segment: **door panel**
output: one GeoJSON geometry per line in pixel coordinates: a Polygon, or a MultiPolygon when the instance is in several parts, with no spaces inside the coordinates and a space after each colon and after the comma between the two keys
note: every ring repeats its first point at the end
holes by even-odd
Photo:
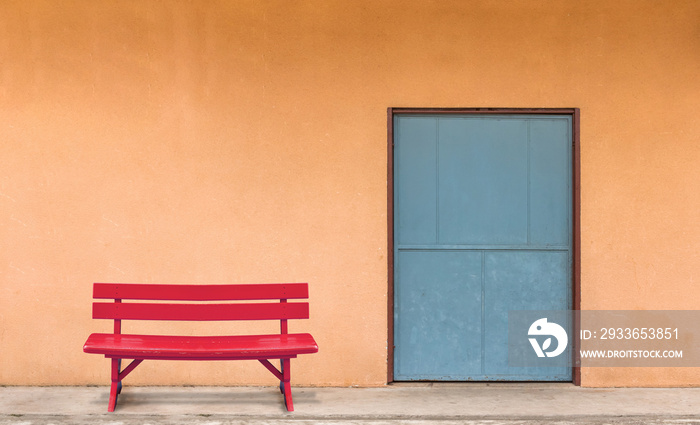
{"type": "Polygon", "coordinates": [[[439,119],[439,199],[438,203],[439,217],[439,242],[445,244],[519,244],[527,242],[527,179],[527,163],[521,159],[527,156],[526,120],[486,120],[466,118],[439,119]]]}
{"type": "Polygon", "coordinates": [[[397,136],[401,139],[402,148],[396,151],[396,161],[403,165],[396,169],[397,175],[395,179],[398,196],[402,201],[403,208],[397,214],[398,231],[397,235],[400,244],[435,244],[437,240],[437,212],[435,207],[437,200],[437,155],[436,120],[431,118],[418,118],[402,120],[397,136]]]}
{"type": "Polygon", "coordinates": [[[569,132],[571,126],[569,121],[561,119],[541,119],[530,121],[529,168],[529,203],[530,207],[529,218],[529,242],[534,245],[554,245],[567,247],[570,242],[571,179],[569,178],[571,165],[571,143],[562,143],[570,139],[569,132]]]}
{"type": "Polygon", "coordinates": [[[484,310],[485,316],[484,339],[484,378],[492,380],[550,380],[571,379],[570,368],[529,368],[508,366],[508,312],[516,310],[567,310],[569,293],[568,287],[561,284],[568,281],[568,255],[566,251],[537,251],[513,250],[511,251],[486,251],[484,266],[484,310]]]}
{"type": "Polygon", "coordinates": [[[402,284],[396,291],[397,301],[402,307],[403,313],[412,319],[397,323],[395,343],[403,348],[397,353],[396,361],[395,379],[462,380],[481,372],[481,278],[482,257],[480,253],[465,251],[446,251],[407,251],[399,253],[402,266],[399,274],[402,284]]]}
{"type": "Polygon", "coordinates": [[[517,368],[507,366],[508,312],[514,310],[565,310],[571,308],[571,261],[572,227],[571,210],[571,118],[567,116],[540,115],[397,115],[394,122],[394,236],[394,365],[395,380],[571,380],[570,368],[517,368]]]}

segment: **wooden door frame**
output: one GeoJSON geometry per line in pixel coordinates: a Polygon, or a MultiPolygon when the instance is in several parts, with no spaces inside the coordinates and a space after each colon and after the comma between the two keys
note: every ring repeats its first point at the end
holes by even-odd
{"type": "MultiPolygon", "coordinates": [[[[572,251],[572,307],[575,311],[580,310],[581,303],[580,290],[580,278],[581,274],[580,253],[581,247],[580,230],[580,108],[420,108],[388,107],[387,112],[387,123],[388,169],[387,173],[388,237],[388,294],[387,298],[388,318],[388,334],[387,383],[394,382],[393,370],[394,366],[394,212],[394,116],[399,114],[406,115],[414,114],[449,115],[491,115],[495,114],[508,115],[564,115],[572,117],[572,186],[573,190],[572,197],[573,242],[572,251]]],[[[579,348],[579,323],[574,319],[574,333],[572,354],[574,366],[578,364],[576,354],[579,348]]],[[[573,366],[573,385],[581,386],[581,376],[580,367],[573,366]]]]}

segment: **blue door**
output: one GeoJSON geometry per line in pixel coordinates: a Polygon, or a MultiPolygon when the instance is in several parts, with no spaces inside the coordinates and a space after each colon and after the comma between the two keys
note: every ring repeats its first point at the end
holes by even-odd
{"type": "Polygon", "coordinates": [[[571,381],[571,368],[535,368],[511,367],[508,363],[508,312],[514,310],[571,310],[572,237],[572,118],[565,115],[406,115],[394,116],[394,379],[398,381],[426,380],[467,381],[571,381]]]}

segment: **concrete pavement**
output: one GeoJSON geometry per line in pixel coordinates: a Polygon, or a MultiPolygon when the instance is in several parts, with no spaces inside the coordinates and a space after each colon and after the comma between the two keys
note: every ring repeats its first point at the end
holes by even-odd
{"type": "Polygon", "coordinates": [[[475,424],[481,425],[514,424],[700,424],[700,388],[649,389],[637,388],[582,388],[567,384],[481,384],[477,383],[392,385],[380,388],[294,388],[295,413],[284,411],[282,397],[276,387],[124,387],[115,413],[106,413],[108,387],[0,387],[0,424],[26,425],[59,423],[124,425],[149,424],[241,425],[246,424],[346,424],[355,423],[372,425],[475,424]]]}

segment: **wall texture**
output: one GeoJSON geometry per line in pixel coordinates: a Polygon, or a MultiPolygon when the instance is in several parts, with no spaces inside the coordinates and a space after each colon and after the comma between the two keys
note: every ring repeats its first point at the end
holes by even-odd
{"type": "MultiPolygon", "coordinates": [[[[316,337],[322,351],[295,361],[296,385],[381,385],[386,382],[387,332],[387,107],[577,107],[581,109],[582,306],[588,309],[700,309],[700,120],[696,119],[700,106],[700,3],[694,0],[546,1],[455,0],[261,1],[68,1],[6,0],[0,3],[0,365],[0,384],[104,384],[108,379],[107,360],[80,352],[89,332],[110,329],[110,323],[90,320],[92,281],[230,283],[309,281],[313,318],[290,328],[310,330],[316,337]]],[[[245,362],[186,364],[147,361],[128,381],[137,384],[273,384],[273,377],[261,367],[245,362]]],[[[619,369],[583,369],[584,386],[700,386],[700,369],[619,369]]],[[[181,326],[173,331],[188,332],[195,329],[181,326]]]]}

